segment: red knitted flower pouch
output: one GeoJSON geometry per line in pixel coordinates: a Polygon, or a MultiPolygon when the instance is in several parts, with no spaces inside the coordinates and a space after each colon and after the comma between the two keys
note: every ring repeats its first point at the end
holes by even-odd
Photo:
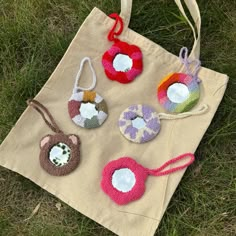
{"type": "Polygon", "coordinates": [[[121,41],[115,37],[121,34],[123,30],[123,20],[118,14],[114,13],[108,16],[116,20],[114,25],[108,35],[108,40],[115,42],[110,49],[104,53],[102,60],[103,67],[107,76],[110,80],[115,80],[121,83],[129,83],[133,81],[142,71],[143,67],[142,58],[142,53],[139,47],[135,45],[131,45],[125,42],[121,41]],[[119,23],[120,27],[118,31],[114,31],[119,23]]]}

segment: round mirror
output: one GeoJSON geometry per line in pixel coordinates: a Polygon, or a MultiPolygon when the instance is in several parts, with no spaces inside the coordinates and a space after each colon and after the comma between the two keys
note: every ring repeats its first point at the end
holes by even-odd
{"type": "Polygon", "coordinates": [[[52,147],[49,153],[49,160],[56,166],[60,167],[65,165],[68,164],[69,160],[70,160],[71,150],[68,145],[67,145],[64,143],[59,142],[59,143],[52,147]]]}
{"type": "Polygon", "coordinates": [[[125,72],[129,71],[132,67],[133,66],[133,62],[131,58],[128,56],[124,54],[117,54],[113,61],[113,66],[116,71],[125,72]]]}
{"type": "Polygon", "coordinates": [[[134,128],[141,129],[145,127],[146,125],[146,123],[143,118],[139,117],[136,117],[136,118],[132,120],[132,125],[134,128]]]}
{"type": "Polygon", "coordinates": [[[80,109],[80,113],[83,118],[90,119],[93,117],[98,115],[98,112],[96,108],[96,105],[92,103],[88,102],[89,103],[81,103],[80,109]]]}
{"type": "Polygon", "coordinates": [[[167,92],[167,96],[170,100],[171,102],[178,103],[183,103],[188,98],[190,93],[187,86],[185,84],[179,83],[175,83],[168,87],[167,92]]]}
{"type": "Polygon", "coordinates": [[[136,181],[134,173],[128,168],[123,168],[118,170],[117,170],[113,173],[112,178],[112,183],[113,187],[120,191],[125,193],[130,191],[134,186],[136,181]]]}

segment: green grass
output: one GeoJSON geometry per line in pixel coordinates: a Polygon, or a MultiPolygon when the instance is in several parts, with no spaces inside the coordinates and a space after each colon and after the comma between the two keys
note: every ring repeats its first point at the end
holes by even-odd
{"type": "MultiPolygon", "coordinates": [[[[202,47],[201,58],[203,66],[228,74],[230,78],[228,87],[225,96],[213,121],[202,141],[196,153],[197,161],[186,173],[170,204],[155,235],[166,236],[198,235],[203,236],[225,236],[236,235],[236,186],[235,182],[236,152],[236,72],[236,0],[198,0],[203,18],[202,33],[202,47]]],[[[1,63],[0,78],[0,105],[1,109],[0,122],[0,143],[4,139],[25,108],[26,99],[34,96],[44,84],[60,60],[79,27],[94,6],[98,7],[107,13],[119,11],[119,0],[13,0],[0,0],[0,59],[1,63]]],[[[0,235],[8,236],[23,235],[29,236],[106,235],[114,235],[110,232],[63,203],[60,212],[56,207],[57,199],[28,180],[3,168],[0,168],[0,235]],[[28,217],[39,202],[42,203],[38,213],[27,222],[23,221],[28,217]]],[[[133,16],[130,27],[173,53],[178,54],[179,48],[184,45],[188,47],[192,45],[192,37],[190,29],[179,13],[172,0],[134,0],[133,16]]]]}

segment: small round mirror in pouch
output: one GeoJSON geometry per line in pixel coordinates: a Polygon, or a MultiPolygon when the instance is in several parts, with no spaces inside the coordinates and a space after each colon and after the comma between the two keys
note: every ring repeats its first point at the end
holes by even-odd
{"type": "Polygon", "coordinates": [[[200,81],[197,75],[200,68],[200,61],[197,59],[191,61],[188,57],[188,52],[187,48],[182,48],[180,52],[180,59],[185,68],[186,73],[172,73],[167,76],[163,79],[161,81],[158,85],[157,91],[157,95],[159,102],[163,107],[167,111],[176,113],[180,113],[188,111],[194,107],[197,103],[200,97],[200,89],[199,85],[200,81]]]}

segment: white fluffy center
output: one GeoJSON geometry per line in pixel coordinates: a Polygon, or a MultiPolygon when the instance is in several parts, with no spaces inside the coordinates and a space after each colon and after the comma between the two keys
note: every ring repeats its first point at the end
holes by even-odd
{"type": "Polygon", "coordinates": [[[81,103],[80,110],[81,116],[85,118],[90,119],[94,116],[97,116],[98,115],[98,111],[96,109],[95,104],[90,103],[90,102],[86,103],[81,103]]]}
{"type": "Polygon", "coordinates": [[[167,91],[167,95],[170,100],[171,101],[175,103],[183,103],[189,96],[189,92],[188,88],[185,84],[179,83],[175,83],[170,86],[169,86],[167,91]]]}
{"type": "Polygon", "coordinates": [[[49,160],[55,165],[60,167],[65,165],[69,162],[71,151],[71,150],[67,144],[59,142],[61,143],[59,143],[52,147],[49,153],[49,160]]]}
{"type": "Polygon", "coordinates": [[[131,69],[133,65],[133,61],[132,60],[129,56],[122,54],[118,54],[113,61],[113,66],[116,71],[126,72],[130,70],[131,69]]]}
{"type": "Polygon", "coordinates": [[[143,118],[139,117],[138,117],[133,120],[132,121],[132,125],[134,128],[141,129],[145,127],[146,123],[143,118]]]}
{"type": "Polygon", "coordinates": [[[113,173],[112,178],[112,183],[113,187],[122,192],[128,192],[134,187],[136,180],[134,173],[128,168],[124,168],[117,170],[113,173]]]}

